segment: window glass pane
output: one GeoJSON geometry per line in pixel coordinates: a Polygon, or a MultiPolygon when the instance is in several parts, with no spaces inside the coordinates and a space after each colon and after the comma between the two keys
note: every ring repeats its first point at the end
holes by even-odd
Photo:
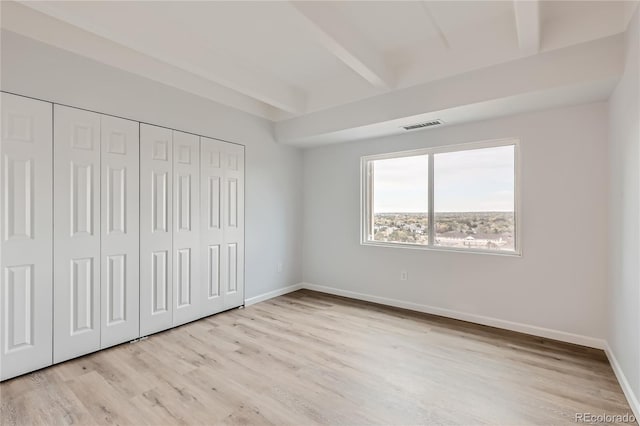
{"type": "Polygon", "coordinates": [[[372,161],[373,183],[372,193],[373,227],[371,234],[374,241],[393,242],[428,245],[428,159],[427,155],[414,156],[372,161]]]}
{"type": "Polygon", "coordinates": [[[439,154],[434,154],[434,199],[435,227],[436,233],[435,246],[510,251],[515,251],[515,193],[514,189],[515,161],[515,147],[511,145],[502,147],[486,148],[439,154]]]}

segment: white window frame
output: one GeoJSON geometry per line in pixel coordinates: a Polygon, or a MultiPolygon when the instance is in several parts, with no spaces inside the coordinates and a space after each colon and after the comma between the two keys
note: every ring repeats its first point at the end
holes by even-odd
{"type": "Polygon", "coordinates": [[[404,151],[371,155],[361,157],[361,233],[361,245],[443,251],[508,256],[522,256],[522,237],[521,226],[522,222],[520,188],[521,177],[520,140],[516,138],[502,139],[449,145],[404,151]],[[506,251],[470,248],[444,247],[435,245],[434,180],[434,154],[489,148],[501,147],[504,146],[514,146],[514,218],[515,222],[514,245],[514,251],[506,251]],[[380,160],[416,156],[426,155],[428,159],[428,211],[429,233],[428,245],[415,244],[396,242],[374,241],[371,232],[373,225],[373,201],[372,192],[373,186],[372,161],[380,160]]]}

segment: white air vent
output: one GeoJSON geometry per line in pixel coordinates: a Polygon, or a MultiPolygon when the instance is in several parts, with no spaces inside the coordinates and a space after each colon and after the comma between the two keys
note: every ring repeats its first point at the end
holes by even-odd
{"type": "Polygon", "coordinates": [[[429,127],[435,126],[443,124],[443,121],[439,119],[435,120],[429,121],[427,122],[421,123],[405,126],[402,127],[406,130],[412,130],[429,127]]]}

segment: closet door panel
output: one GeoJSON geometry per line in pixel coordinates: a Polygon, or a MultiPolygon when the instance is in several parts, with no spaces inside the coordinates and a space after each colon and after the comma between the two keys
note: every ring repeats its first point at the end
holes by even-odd
{"type": "Polygon", "coordinates": [[[201,316],[211,315],[224,310],[224,303],[222,290],[224,277],[221,269],[224,262],[223,251],[223,192],[224,172],[223,165],[224,151],[227,144],[217,140],[201,137],[200,158],[200,178],[201,188],[200,231],[201,273],[201,316]]]}
{"type": "Polygon", "coordinates": [[[54,362],[59,362],[100,349],[100,115],[91,112],[55,105],[54,110],[54,300],[54,362]]]}
{"type": "Polygon", "coordinates": [[[101,198],[102,202],[101,247],[101,346],[103,348],[139,338],[139,123],[110,116],[101,116],[101,145],[102,149],[101,168],[101,198]]]}
{"type": "Polygon", "coordinates": [[[0,381],[52,364],[52,257],[52,104],[18,96],[2,93],[0,100],[0,109],[2,113],[0,156],[0,185],[2,192],[0,199],[0,311],[0,381]]]}
{"type": "Polygon", "coordinates": [[[172,327],[173,323],[173,207],[173,139],[172,130],[140,123],[140,329],[140,335],[143,336],[172,327]]]}
{"type": "Polygon", "coordinates": [[[174,162],[173,170],[174,178],[174,194],[173,203],[175,223],[173,229],[174,267],[174,307],[173,324],[178,325],[200,318],[201,305],[200,301],[201,296],[199,230],[200,226],[200,142],[198,136],[176,131],[173,134],[174,162]]]}
{"type": "Polygon", "coordinates": [[[224,278],[223,282],[224,308],[227,309],[243,305],[244,301],[244,147],[232,144],[226,144],[225,152],[223,156],[224,171],[223,194],[223,269],[224,278]]]}

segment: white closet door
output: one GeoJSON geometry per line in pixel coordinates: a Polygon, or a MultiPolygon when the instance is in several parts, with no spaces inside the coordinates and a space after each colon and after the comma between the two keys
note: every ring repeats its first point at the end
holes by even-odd
{"type": "Polygon", "coordinates": [[[52,364],[52,188],[52,104],[18,96],[2,93],[0,100],[0,109],[2,113],[0,156],[0,185],[2,192],[0,199],[0,292],[0,343],[0,381],[52,364]]]}
{"type": "Polygon", "coordinates": [[[174,253],[174,303],[173,324],[178,325],[200,318],[201,301],[199,225],[200,203],[200,158],[199,136],[173,131],[174,154],[173,160],[174,186],[174,196],[173,200],[174,212],[173,243],[174,253]]]}
{"type": "Polygon", "coordinates": [[[223,196],[222,191],[224,178],[223,155],[227,143],[207,138],[201,136],[200,163],[201,204],[200,213],[200,242],[201,264],[201,316],[208,316],[224,310],[224,302],[222,292],[223,278],[221,269],[222,265],[223,239],[223,196]]]}
{"type": "Polygon", "coordinates": [[[109,116],[101,116],[101,147],[102,151],[101,166],[101,204],[102,208],[101,243],[101,345],[102,348],[139,338],[139,123],[109,116]]]}
{"type": "Polygon", "coordinates": [[[222,259],[223,259],[223,276],[224,308],[229,309],[243,305],[244,301],[244,147],[239,145],[227,144],[223,157],[224,171],[223,194],[223,221],[224,227],[223,231],[224,239],[222,259]]]}
{"type": "Polygon", "coordinates": [[[54,314],[54,362],[59,362],[100,349],[100,115],[87,111],[54,105],[54,314]]]}
{"type": "Polygon", "coordinates": [[[173,234],[172,183],[173,149],[172,130],[144,124],[140,124],[140,335],[143,336],[173,327],[173,286],[172,282],[173,270],[172,257],[173,234]]]}

